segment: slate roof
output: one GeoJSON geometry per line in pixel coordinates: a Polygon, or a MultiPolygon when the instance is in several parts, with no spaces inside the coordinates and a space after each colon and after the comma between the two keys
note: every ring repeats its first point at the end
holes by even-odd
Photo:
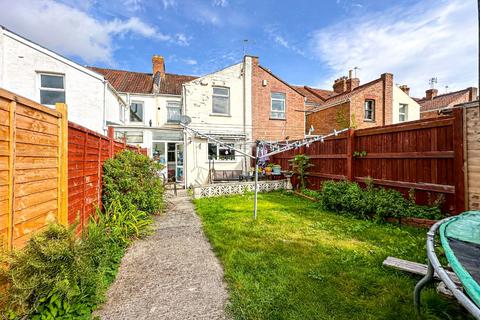
{"type": "MultiPolygon", "coordinates": [[[[108,69],[104,68],[92,67],[88,66],[89,69],[103,75],[118,92],[139,93],[149,94],[153,93],[154,81],[153,75],[150,73],[135,72],[123,70],[108,69]]],[[[160,86],[159,93],[162,94],[181,95],[182,84],[198,78],[194,76],[166,73],[164,78],[160,82],[160,86]]]]}
{"type": "Polygon", "coordinates": [[[469,88],[458,91],[439,95],[432,99],[428,99],[424,98],[416,100],[421,106],[421,111],[425,111],[441,109],[452,106],[459,103],[466,102],[468,99],[469,88]]]}

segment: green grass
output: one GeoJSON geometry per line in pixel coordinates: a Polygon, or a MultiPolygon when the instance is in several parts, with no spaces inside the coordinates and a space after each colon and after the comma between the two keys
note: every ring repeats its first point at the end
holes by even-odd
{"type": "MultiPolygon", "coordinates": [[[[426,230],[378,224],[322,211],[315,203],[288,194],[271,193],[259,195],[258,220],[252,221],[253,195],[200,199],[195,201],[197,212],[201,216],[205,231],[224,267],[230,295],[229,313],[236,319],[416,319],[412,301],[414,285],[420,278],[382,267],[382,262],[388,255],[425,263],[425,238],[426,230]]],[[[465,315],[456,304],[437,295],[433,287],[428,287],[422,294],[423,311],[428,319],[466,319],[465,315]]]]}

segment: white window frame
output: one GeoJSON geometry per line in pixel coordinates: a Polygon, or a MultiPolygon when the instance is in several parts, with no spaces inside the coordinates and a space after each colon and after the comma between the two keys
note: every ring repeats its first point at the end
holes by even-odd
{"type": "Polygon", "coordinates": [[[375,121],[375,100],[373,99],[366,99],[364,102],[364,121],[375,121]],[[367,117],[367,103],[370,102],[371,102],[372,109],[371,112],[372,116],[371,118],[367,117]]]}
{"type": "Polygon", "coordinates": [[[286,93],[280,92],[271,92],[270,97],[271,95],[271,102],[270,115],[270,119],[279,120],[285,120],[286,118],[286,93]],[[279,101],[283,102],[283,117],[275,117],[274,118],[273,113],[282,113],[282,111],[274,110],[273,109],[273,101],[279,101]],[[279,98],[274,98],[273,95],[275,94],[279,94],[283,95],[283,99],[279,98]]]}
{"type": "Polygon", "coordinates": [[[166,105],[167,111],[167,123],[179,123],[180,121],[180,119],[176,120],[173,120],[169,119],[169,108],[176,108],[179,110],[180,118],[182,115],[182,106],[180,102],[178,101],[167,101],[167,107],[166,105]],[[175,107],[171,106],[174,105],[175,105],[175,107]]]}
{"type": "MultiPolygon", "coordinates": [[[[233,155],[233,159],[220,159],[220,148],[227,149],[229,149],[228,148],[224,146],[217,143],[212,143],[212,142],[207,144],[207,159],[217,161],[234,162],[236,161],[235,150],[230,149],[230,152],[233,152],[234,156],[233,155]],[[210,159],[209,150],[209,144],[216,145],[216,159],[210,159]]],[[[230,142],[224,142],[224,144],[229,145],[234,148],[235,146],[235,144],[230,142]]]]}
{"type": "Polygon", "coordinates": [[[212,86],[212,105],[211,114],[213,115],[230,116],[230,89],[229,87],[219,86],[212,86]],[[216,96],[224,98],[226,97],[227,99],[227,111],[224,113],[218,112],[214,112],[214,97],[216,96]],[[228,90],[228,94],[226,95],[219,94],[215,94],[214,90],[215,88],[224,89],[228,90]]]}
{"type": "Polygon", "coordinates": [[[144,135],[144,131],[138,130],[140,131],[130,131],[132,130],[122,131],[120,130],[115,132],[115,138],[118,139],[123,140],[123,138],[125,138],[127,143],[132,144],[141,144],[143,143],[145,139],[144,135]],[[132,136],[137,137],[141,136],[141,141],[129,141],[129,133],[131,137],[132,136]]]}
{"type": "Polygon", "coordinates": [[[404,122],[408,121],[408,104],[403,103],[399,103],[399,110],[398,108],[399,115],[399,122],[404,122]],[[404,112],[401,112],[402,107],[404,107],[404,112]],[[401,116],[405,117],[403,118],[405,119],[401,120],[401,116]]]}
{"type": "Polygon", "coordinates": [[[138,101],[134,100],[132,101],[131,101],[129,106],[128,107],[128,122],[132,124],[144,124],[145,122],[145,103],[142,101],[138,101]],[[140,121],[131,121],[131,105],[134,104],[138,104],[142,105],[142,120],[140,121]]]}
{"type": "MultiPolygon", "coordinates": [[[[41,104],[41,90],[48,91],[64,92],[65,100],[63,103],[66,103],[67,99],[66,89],[66,79],[65,74],[59,73],[49,72],[45,72],[37,71],[38,91],[38,100],[41,104]],[[56,88],[42,87],[42,83],[41,79],[41,75],[62,77],[63,81],[63,89],[56,88]]],[[[53,106],[55,105],[45,104],[43,104],[49,106],[53,106]]]]}

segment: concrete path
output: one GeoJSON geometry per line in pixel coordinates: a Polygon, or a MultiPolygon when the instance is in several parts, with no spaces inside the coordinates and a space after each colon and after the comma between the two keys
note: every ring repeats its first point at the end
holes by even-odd
{"type": "Polygon", "coordinates": [[[180,190],[177,198],[169,191],[165,198],[169,202],[166,214],[156,217],[155,224],[155,234],[143,240],[137,241],[131,246],[122,260],[121,266],[118,274],[108,293],[108,301],[95,314],[104,319],[226,319],[224,309],[227,298],[226,286],[223,280],[223,269],[212,251],[211,247],[203,233],[200,220],[194,211],[194,207],[184,190],[180,190]]]}

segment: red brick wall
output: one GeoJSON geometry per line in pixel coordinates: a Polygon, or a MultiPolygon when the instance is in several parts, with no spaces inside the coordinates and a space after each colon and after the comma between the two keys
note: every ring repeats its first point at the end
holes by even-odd
{"type": "Polygon", "coordinates": [[[304,112],[295,110],[304,110],[304,97],[296,91],[259,66],[258,62],[258,58],[253,58],[252,91],[252,113],[253,135],[253,139],[270,140],[283,140],[288,136],[290,140],[303,138],[305,131],[305,116],[304,112]],[[270,119],[271,97],[272,92],[286,93],[286,120],[274,120],[270,119]],[[263,79],[267,82],[266,86],[262,85],[263,79]]]}
{"type": "MultiPolygon", "coordinates": [[[[457,104],[468,102],[476,100],[477,93],[477,89],[475,88],[470,88],[470,90],[465,92],[465,93],[460,96],[447,106],[453,106],[457,104]]],[[[433,118],[443,116],[437,112],[440,111],[436,109],[434,110],[425,110],[425,108],[421,107],[420,112],[420,118],[422,119],[433,118]]]]}
{"type": "Polygon", "coordinates": [[[312,124],[315,129],[314,134],[320,134],[328,133],[335,129],[343,129],[338,127],[338,121],[336,120],[337,108],[346,108],[349,104],[349,123],[359,129],[379,126],[392,124],[393,102],[393,75],[385,72],[380,78],[358,88],[348,95],[343,98],[339,97],[339,100],[350,98],[350,104],[346,103],[307,115],[307,124],[306,128],[307,132],[312,124]],[[364,104],[366,99],[371,99],[375,101],[375,121],[364,120],[364,104]],[[354,124],[351,123],[353,118],[354,124]]]}
{"type": "Polygon", "coordinates": [[[330,133],[335,129],[338,130],[343,129],[345,124],[348,126],[350,125],[350,102],[345,102],[345,103],[318,111],[314,113],[307,115],[306,129],[308,133],[308,131],[313,124],[314,129],[313,134],[316,135],[322,135],[330,133]]]}

